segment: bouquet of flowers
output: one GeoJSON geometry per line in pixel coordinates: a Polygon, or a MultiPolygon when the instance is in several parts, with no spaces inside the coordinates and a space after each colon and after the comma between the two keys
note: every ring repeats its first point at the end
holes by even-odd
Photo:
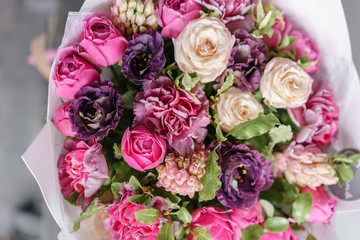
{"type": "MultiPolygon", "coordinates": [[[[85,224],[95,239],[300,239],[293,231],[306,231],[305,223],[321,222],[328,225],[338,201],[336,197],[331,198],[324,186],[343,183],[352,179],[353,173],[350,167],[359,160],[360,154],[327,153],[337,137],[339,108],[334,100],[332,84],[319,73],[322,66],[322,55],[312,35],[290,21],[285,13],[271,2],[244,0],[225,1],[219,0],[109,0],[97,11],[83,11],[78,25],[70,26],[79,32],[67,40],[67,45],[60,48],[54,63],[51,78],[56,87],[56,96],[62,101],[51,117],[56,129],[66,137],[62,144],[64,149],[57,156],[57,172],[61,192],[66,201],[82,210],[73,223],[72,231],[76,233],[85,224]]],[[[316,239],[310,233],[307,239],[316,239]]]]}

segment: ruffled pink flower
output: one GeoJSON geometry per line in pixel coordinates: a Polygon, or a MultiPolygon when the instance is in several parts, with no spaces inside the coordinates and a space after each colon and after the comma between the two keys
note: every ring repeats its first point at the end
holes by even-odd
{"type": "Polygon", "coordinates": [[[58,107],[55,111],[53,117],[54,126],[56,127],[58,131],[62,133],[64,136],[73,137],[76,135],[76,134],[77,133],[72,131],[72,126],[70,121],[68,108],[71,103],[71,101],[67,101],[69,102],[65,102],[58,107]]]}
{"type": "MultiPolygon", "coordinates": [[[[219,208],[215,206],[207,206],[209,207],[204,207],[196,209],[192,214],[192,221],[191,225],[193,229],[200,226],[210,229],[210,233],[211,237],[215,240],[237,240],[241,239],[242,235],[241,231],[239,227],[235,221],[234,221],[227,215],[228,211],[219,208]]],[[[188,240],[195,240],[194,236],[191,234],[188,235],[188,240]]]]}
{"type": "Polygon", "coordinates": [[[270,51],[274,49],[276,46],[278,42],[279,36],[281,39],[280,44],[287,33],[287,36],[290,32],[292,28],[292,24],[284,17],[281,19],[277,19],[276,18],[275,23],[272,27],[274,31],[274,32],[271,38],[267,35],[264,35],[263,40],[268,47],[270,51]]]}
{"type": "Polygon", "coordinates": [[[153,133],[144,126],[140,125],[129,131],[129,127],[125,132],[122,139],[121,144],[121,148],[124,159],[131,167],[139,171],[143,171],[157,167],[161,163],[163,162],[166,153],[167,147],[166,140],[162,137],[157,134],[158,133],[153,133]]]}
{"type": "Polygon", "coordinates": [[[265,232],[261,238],[259,239],[262,240],[299,240],[299,237],[295,235],[291,227],[289,226],[287,230],[283,232],[279,233],[265,232]]]}
{"type": "Polygon", "coordinates": [[[329,145],[333,139],[336,134],[338,125],[338,115],[339,111],[333,99],[333,90],[331,85],[329,82],[325,82],[319,87],[316,90],[309,98],[309,99],[302,107],[291,109],[288,111],[292,119],[296,125],[303,127],[299,133],[296,137],[296,141],[300,143],[314,143],[318,145],[329,145]]]}
{"type": "Polygon", "coordinates": [[[311,215],[310,216],[306,221],[309,222],[321,222],[328,225],[330,224],[330,220],[332,217],[335,211],[335,207],[337,206],[337,197],[330,198],[330,197],[327,191],[323,186],[320,186],[314,190],[310,188],[302,188],[301,193],[309,192],[313,195],[313,199],[311,215]]]}
{"type": "Polygon", "coordinates": [[[251,0],[194,0],[204,6],[208,9],[213,11],[217,11],[220,15],[221,20],[231,32],[233,32],[240,28],[250,31],[254,24],[253,19],[251,14],[246,15],[249,11],[249,10],[255,5],[251,3],[251,0]]]}
{"type": "Polygon", "coordinates": [[[274,154],[274,176],[279,177],[284,177],[292,184],[296,184],[301,187],[308,187],[315,189],[323,184],[328,185],[336,184],[338,180],[335,170],[328,162],[328,156],[326,153],[322,153],[320,149],[315,144],[304,146],[293,141],[285,150],[282,154],[278,152],[274,154]]]}
{"type": "Polygon", "coordinates": [[[159,173],[157,185],[159,187],[163,187],[174,194],[180,194],[185,196],[187,195],[191,198],[193,197],[196,191],[200,191],[203,186],[201,183],[201,179],[205,173],[205,162],[210,152],[205,150],[204,144],[196,146],[195,152],[188,154],[184,156],[177,153],[172,153],[168,154],[165,160],[166,165],[159,165],[157,168],[158,173],[159,173]]]}
{"type": "MultiPolygon", "coordinates": [[[[143,224],[137,221],[134,214],[136,212],[145,209],[144,205],[137,204],[129,201],[128,198],[129,197],[139,193],[134,192],[128,184],[124,184],[120,192],[122,196],[118,202],[111,205],[107,207],[107,214],[110,218],[105,221],[106,227],[110,229],[110,235],[112,240],[121,240],[119,239],[136,240],[140,239],[147,240],[156,240],[159,231],[162,225],[167,220],[160,216],[154,223],[148,224],[143,224]]],[[[156,207],[155,203],[158,203],[160,197],[157,197],[150,205],[149,207],[156,207]]],[[[162,209],[157,210],[166,210],[166,208],[162,209]]],[[[163,197],[161,202],[164,202],[163,197]]]]}
{"type": "Polygon", "coordinates": [[[208,110],[209,102],[199,84],[193,89],[193,93],[201,103],[197,104],[194,99],[190,94],[184,90],[179,88],[175,88],[170,78],[164,76],[160,76],[154,81],[144,84],[144,92],[139,92],[136,96],[137,102],[134,103],[134,115],[135,113],[134,125],[144,125],[150,130],[167,139],[169,145],[181,154],[193,152],[195,144],[194,141],[199,142],[203,141],[207,132],[206,127],[210,122],[207,112],[208,110]]]}
{"type": "Polygon", "coordinates": [[[75,192],[79,193],[76,204],[82,203],[83,208],[92,200],[93,196],[101,187],[106,179],[110,177],[106,160],[102,152],[102,145],[91,139],[87,145],[84,141],[74,140],[70,139],[64,143],[64,148],[68,150],[65,154],[60,155],[57,166],[58,166],[58,172],[61,189],[61,191],[65,198],[72,196],[75,192]]]}
{"type": "Polygon", "coordinates": [[[200,11],[203,7],[201,5],[192,0],[159,0],[156,6],[156,11],[158,18],[158,24],[163,28],[160,34],[164,37],[173,38],[177,38],[180,33],[191,20],[199,18],[201,16],[200,11]]]}
{"type": "Polygon", "coordinates": [[[238,224],[241,229],[244,229],[250,225],[262,223],[264,220],[262,213],[262,207],[260,203],[256,202],[254,206],[251,208],[245,210],[237,209],[232,209],[232,212],[230,212],[230,218],[238,224]]]}

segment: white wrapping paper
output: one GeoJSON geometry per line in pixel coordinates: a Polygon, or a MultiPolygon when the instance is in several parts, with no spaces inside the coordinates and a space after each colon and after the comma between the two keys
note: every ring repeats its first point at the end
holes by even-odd
{"type": "MultiPolygon", "coordinates": [[[[338,141],[333,145],[335,151],[339,151],[345,148],[351,148],[360,149],[360,88],[359,79],[352,58],[348,29],[340,0],[271,0],[276,6],[284,11],[286,16],[297,28],[302,29],[311,35],[318,43],[321,54],[322,68],[320,72],[321,79],[329,81],[333,84],[335,92],[334,98],[340,109],[338,141]]],[[[63,230],[59,233],[58,240],[93,240],[85,220],[81,226],[79,232],[70,234],[73,222],[79,215],[80,209],[69,204],[62,197],[57,175],[56,162],[61,151],[64,138],[53,126],[50,120],[56,108],[61,103],[55,94],[55,85],[50,78],[49,85],[48,112],[47,117],[48,121],[34,141],[22,157],[24,161],[36,179],[49,209],[58,225],[63,230]]],[[[70,13],[67,22],[61,47],[69,46],[79,41],[83,25],[82,21],[88,13],[93,12],[108,13],[112,0],[86,0],[79,13],[70,13]]],[[[340,201],[336,210],[338,215],[348,211],[360,210],[360,201],[348,202],[340,201]]],[[[312,232],[320,239],[336,239],[336,234],[319,227],[312,232]]]]}

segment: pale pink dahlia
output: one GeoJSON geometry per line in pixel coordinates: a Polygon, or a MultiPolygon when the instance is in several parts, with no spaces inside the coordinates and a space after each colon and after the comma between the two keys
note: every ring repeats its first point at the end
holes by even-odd
{"type": "Polygon", "coordinates": [[[201,179],[205,173],[205,162],[209,154],[209,150],[205,151],[204,145],[197,145],[195,151],[195,152],[185,155],[181,155],[177,152],[169,154],[165,159],[166,165],[160,165],[156,168],[159,174],[158,178],[157,187],[163,187],[174,194],[180,194],[186,196],[187,194],[190,198],[194,197],[195,191],[200,191],[203,186],[201,183],[201,179]]]}

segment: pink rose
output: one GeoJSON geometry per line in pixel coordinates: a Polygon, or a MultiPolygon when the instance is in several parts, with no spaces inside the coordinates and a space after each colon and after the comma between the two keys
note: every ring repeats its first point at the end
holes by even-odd
{"type": "Polygon", "coordinates": [[[314,93],[310,96],[308,101],[302,106],[298,108],[292,109],[288,111],[292,120],[293,120],[295,124],[302,127],[301,131],[299,133],[296,137],[296,141],[299,143],[307,142],[305,143],[315,143],[318,145],[329,145],[333,139],[336,134],[338,125],[338,118],[339,110],[335,103],[333,99],[333,90],[331,84],[328,82],[326,82],[317,87],[314,83],[315,89],[314,93]]]}
{"type": "Polygon", "coordinates": [[[290,32],[289,36],[295,36],[296,38],[296,42],[292,45],[285,49],[283,50],[290,50],[295,49],[295,60],[297,61],[300,57],[305,56],[305,55],[309,57],[310,61],[317,61],[317,64],[307,67],[306,70],[307,73],[312,74],[316,72],[319,68],[321,63],[320,60],[320,55],[319,50],[315,41],[306,34],[305,34],[295,30],[290,32]]]}
{"type": "Polygon", "coordinates": [[[231,209],[233,210],[230,214],[230,218],[234,221],[239,225],[241,229],[244,229],[250,225],[262,223],[264,220],[262,213],[262,208],[260,203],[256,202],[254,206],[251,208],[245,210],[237,209],[231,209]]]}
{"type": "Polygon", "coordinates": [[[72,128],[69,116],[68,108],[71,103],[71,101],[67,101],[69,102],[65,102],[58,107],[55,111],[53,117],[54,126],[56,127],[59,132],[66,136],[70,137],[74,137],[76,133],[72,131],[72,128]]]}
{"type": "Polygon", "coordinates": [[[166,153],[167,147],[166,140],[162,137],[155,133],[153,133],[144,126],[140,125],[131,130],[127,129],[124,134],[122,139],[121,146],[122,153],[126,162],[133,168],[139,171],[143,171],[157,167],[164,159],[166,153]]]}
{"type": "Polygon", "coordinates": [[[125,50],[127,46],[127,40],[123,36],[119,30],[115,28],[111,21],[105,15],[97,13],[93,13],[88,16],[84,20],[85,25],[82,34],[82,39],[80,45],[94,60],[98,64],[105,67],[117,63],[122,57],[125,50]]]}
{"type": "Polygon", "coordinates": [[[70,139],[64,143],[64,148],[68,150],[65,154],[60,155],[57,166],[58,166],[58,172],[61,191],[65,198],[71,197],[75,192],[79,193],[76,204],[82,203],[83,208],[92,200],[93,196],[101,187],[106,179],[110,177],[106,160],[102,152],[102,146],[94,140],[90,139],[88,145],[83,141],[70,139]]]}
{"type": "Polygon", "coordinates": [[[177,38],[180,33],[191,20],[199,18],[201,15],[199,11],[203,9],[201,5],[192,0],[186,0],[188,1],[180,0],[159,0],[156,9],[156,13],[158,17],[158,24],[163,28],[161,34],[164,37],[173,38],[177,38]]]}
{"type": "Polygon", "coordinates": [[[281,41],[282,41],[285,35],[290,33],[290,32],[292,28],[292,25],[284,16],[282,20],[277,19],[276,18],[275,23],[272,28],[273,28],[274,32],[271,38],[267,35],[264,35],[263,40],[268,47],[270,51],[274,49],[276,47],[279,37],[281,37],[281,41]]]}
{"type": "Polygon", "coordinates": [[[57,62],[54,68],[54,72],[52,77],[56,86],[56,95],[61,98],[72,99],[77,91],[84,86],[85,86],[96,80],[100,80],[100,74],[101,70],[96,63],[92,62],[91,57],[87,53],[83,52],[80,53],[77,47],[73,46],[69,46],[71,47],[66,47],[60,50],[57,62]]]}
{"type": "Polygon", "coordinates": [[[299,240],[299,237],[295,235],[291,227],[289,226],[287,230],[283,232],[279,233],[265,232],[261,238],[259,239],[262,240],[299,240]]]}
{"type": "Polygon", "coordinates": [[[323,186],[320,186],[314,190],[310,188],[306,187],[301,190],[301,193],[309,192],[313,195],[313,199],[311,215],[310,216],[307,220],[307,222],[321,222],[328,225],[330,224],[330,220],[334,214],[335,208],[337,204],[337,197],[330,198],[329,194],[323,186]]]}
{"type": "MultiPolygon", "coordinates": [[[[106,227],[110,229],[110,233],[111,239],[122,239],[133,240],[137,239],[156,240],[159,230],[162,224],[167,220],[160,216],[154,223],[150,224],[143,224],[137,221],[134,214],[136,212],[145,209],[144,205],[137,204],[129,201],[128,198],[129,197],[139,193],[134,192],[128,184],[124,184],[120,192],[122,196],[119,202],[113,204],[107,207],[107,214],[110,218],[106,219],[104,223],[106,227]]],[[[148,206],[158,209],[154,201],[148,206]]],[[[158,198],[155,202],[159,202],[159,199],[158,198]]],[[[161,202],[164,202],[164,199],[162,198],[161,202]]]]}
{"type": "MultiPolygon", "coordinates": [[[[236,222],[231,219],[227,214],[228,211],[219,208],[215,206],[208,206],[210,207],[205,207],[197,209],[192,213],[192,225],[193,229],[200,226],[210,229],[210,233],[211,237],[215,240],[237,240],[241,239],[242,234],[240,229],[236,222]]],[[[195,240],[194,236],[191,234],[188,235],[188,240],[195,240]]]]}

